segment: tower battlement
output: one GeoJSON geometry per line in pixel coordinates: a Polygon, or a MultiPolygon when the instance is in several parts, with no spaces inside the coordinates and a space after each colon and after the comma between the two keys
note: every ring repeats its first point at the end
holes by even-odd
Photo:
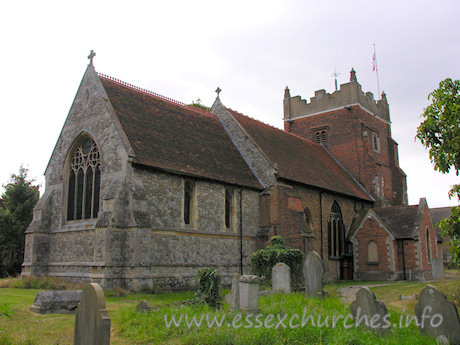
{"type": "Polygon", "coordinates": [[[384,91],[380,100],[376,101],[373,94],[370,92],[363,93],[361,85],[357,82],[356,73],[353,69],[350,73],[350,82],[340,85],[340,89],[330,94],[323,89],[315,91],[315,96],[310,98],[310,103],[298,96],[291,97],[289,89],[286,87],[284,98],[284,121],[291,121],[295,119],[317,115],[342,108],[346,108],[357,105],[373,115],[386,122],[390,122],[389,107],[384,91]]]}

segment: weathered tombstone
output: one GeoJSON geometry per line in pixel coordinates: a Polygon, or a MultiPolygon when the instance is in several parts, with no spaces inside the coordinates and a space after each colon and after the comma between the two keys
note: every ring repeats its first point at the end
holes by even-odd
{"type": "Polygon", "coordinates": [[[444,275],[444,270],[443,259],[441,258],[433,258],[432,261],[432,279],[435,280],[444,279],[445,273],[444,275]]]}
{"type": "Polygon", "coordinates": [[[154,308],[148,304],[145,300],[143,300],[137,304],[136,309],[138,312],[143,313],[150,311],[154,308]]]}
{"type": "Polygon", "coordinates": [[[46,314],[70,314],[75,313],[77,306],[80,301],[82,290],[59,290],[57,291],[39,291],[36,296],[33,304],[30,308],[30,311],[37,313],[46,314]]]}
{"type": "Polygon", "coordinates": [[[429,334],[441,340],[444,335],[450,342],[450,344],[460,344],[460,321],[457,309],[454,303],[448,300],[444,294],[432,285],[427,285],[422,291],[419,297],[419,301],[415,307],[415,313],[419,324],[419,328],[421,333],[429,334]]]}
{"type": "Polygon", "coordinates": [[[239,294],[239,277],[238,273],[234,272],[232,280],[231,292],[225,296],[225,300],[229,305],[230,311],[234,311],[239,310],[239,298],[240,300],[239,294]]]}
{"type": "Polygon", "coordinates": [[[391,324],[383,320],[388,313],[386,306],[382,301],[376,299],[375,295],[368,287],[363,287],[357,292],[355,301],[351,305],[351,312],[355,320],[355,325],[361,325],[380,333],[389,332],[391,324]]]}
{"type": "Polygon", "coordinates": [[[290,267],[283,263],[279,263],[272,267],[272,286],[273,292],[279,292],[290,293],[291,289],[291,284],[290,267]]]}
{"type": "Polygon", "coordinates": [[[110,345],[110,318],[106,309],[104,293],[100,285],[91,282],[84,287],[80,302],[77,307],[75,319],[74,345],[110,345]]]}
{"type": "Polygon", "coordinates": [[[305,292],[306,296],[310,297],[314,297],[322,299],[324,298],[323,284],[324,268],[322,260],[320,256],[314,251],[311,251],[306,257],[303,266],[303,273],[305,281],[305,292]]]}
{"type": "Polygon", "coordinates": [[[262,278],[254,275],[242,275],[239,279],[239,306],[241,310],[246,311],[258,311],[258,294],[259,284],[262,280],[262,278]]]}

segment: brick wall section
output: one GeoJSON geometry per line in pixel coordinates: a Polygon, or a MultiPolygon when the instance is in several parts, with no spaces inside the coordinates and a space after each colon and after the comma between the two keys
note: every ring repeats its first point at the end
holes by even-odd
{"type": "Polygon", "coordinates": [[[423,210],[423,216],[419,234],[421,243],[421,260],[422,270],[431,272],[431,261],[428,260],[428,256],[426,236],[426,231],[428,228],[430,244],[429,242],[431,253],[431,258],[438,258],[437,251],[436,240],[436,236],[431,219],[428,208],[425,206],[423,210]]]}
{"type": "Polygon", "coordinates": [[[313,250],[322,256],[325,268],[325,281],[332,281],[339,278],[340,260],[328,260],[328,218],[332,205],[336,201],[340,206],[346,231],[348,231],[356,210],[371,206],[368,204],[357,200],[301,185],[283,181],[283,184],[279,183],[261,195],[260,208],[261,229],[263,223],[267,239],[276,234],[282,236],[289,247],[299,249],[306,253],[313,250]],[[309,210],[311,215],[311,226],[313,233],[307,235],[303,210],[306,206],[309,210]],[[298,208],[300,202],[302,211],[298,208]],[[269,193],[268,197],[265,193],[269,193]]]}
{"type": "Polygon", "coordinates": [[[373,218],[367,218],[364,222],[362,227],[356,232],[355,237],[357,244],[357,248],[358,254],[356,258],[357,269],[361,272],[391,272],[391,263],[392,259],[388,242],[392,241],[388,232],[380,223],[373,218]],[[367,256],[368,252],[368,245],[370,241],[374,241],[377,245],[378,249],[378,264],[369,264],[367,256]]]}
{"type": "Polygon", "coordinates": [[[381,200],[377,205],[393,204],[398,205],[406,202],[405,175],[399,168],[397,153],[397,147],[391,137],[391,131],[390,124],[370,114],[358,106],[352,106],[347,109],[343,108],[313,116],[297,119],[290,122],[285,121],[285,130],[313,141],[315,129],[324,128],[327,133],[327,148],[353,176],[357,179],[376,200],[381,200]],[[374,151],[373,133],[377,133],[379,140],[379,151],[374,151]]]}

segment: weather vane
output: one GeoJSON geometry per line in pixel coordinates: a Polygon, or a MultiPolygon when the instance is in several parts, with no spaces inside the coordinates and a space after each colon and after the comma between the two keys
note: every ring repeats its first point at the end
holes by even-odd
{"type": "Polygon", "coordinates": [[[338,89],[337,77],[341,74],[339,72],[338,74],[335,67],[334,73],[331,75],[334,77],[335,83],[335,91],[339,90],[338,89]]]}

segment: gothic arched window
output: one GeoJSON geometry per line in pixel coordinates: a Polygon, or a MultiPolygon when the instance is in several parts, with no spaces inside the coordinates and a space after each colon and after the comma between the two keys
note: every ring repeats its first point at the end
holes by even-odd
{"type": "Polygon", "coordinates": [[[309,209],[307,208],[309,207],[305,207],[304,210],[305,231],[305,232],[310,233],[312,233],[313,232],[312,227],[312,217],[309,209]]]}
{"type": "Polygon", "coordinates": [[[432,260],[431,256],[431,251],[430,240],[429,231],[427,227],[426,232],[426,238],[427,254],[427,259],[430,263],[432,260]]]}
{"type": "Polygon", "coordinates": [[[340,208],[337,202],[333,202],[335,203],[332,205],[328,220],[328,251],[329,257],[339,257],[345,254],[345,231],[343,222],[342,215],[340,208]]]}
{"type": "Polygon", "coordinates": [[[67,220],[74,220],[96,218],[99,210],[100,182],[101,175],[100,152],[95,142],[89,137],[84,134],[78,141],[71,153],[70,158],[70,169],[68,179],[67,202],[67,220]]]}

